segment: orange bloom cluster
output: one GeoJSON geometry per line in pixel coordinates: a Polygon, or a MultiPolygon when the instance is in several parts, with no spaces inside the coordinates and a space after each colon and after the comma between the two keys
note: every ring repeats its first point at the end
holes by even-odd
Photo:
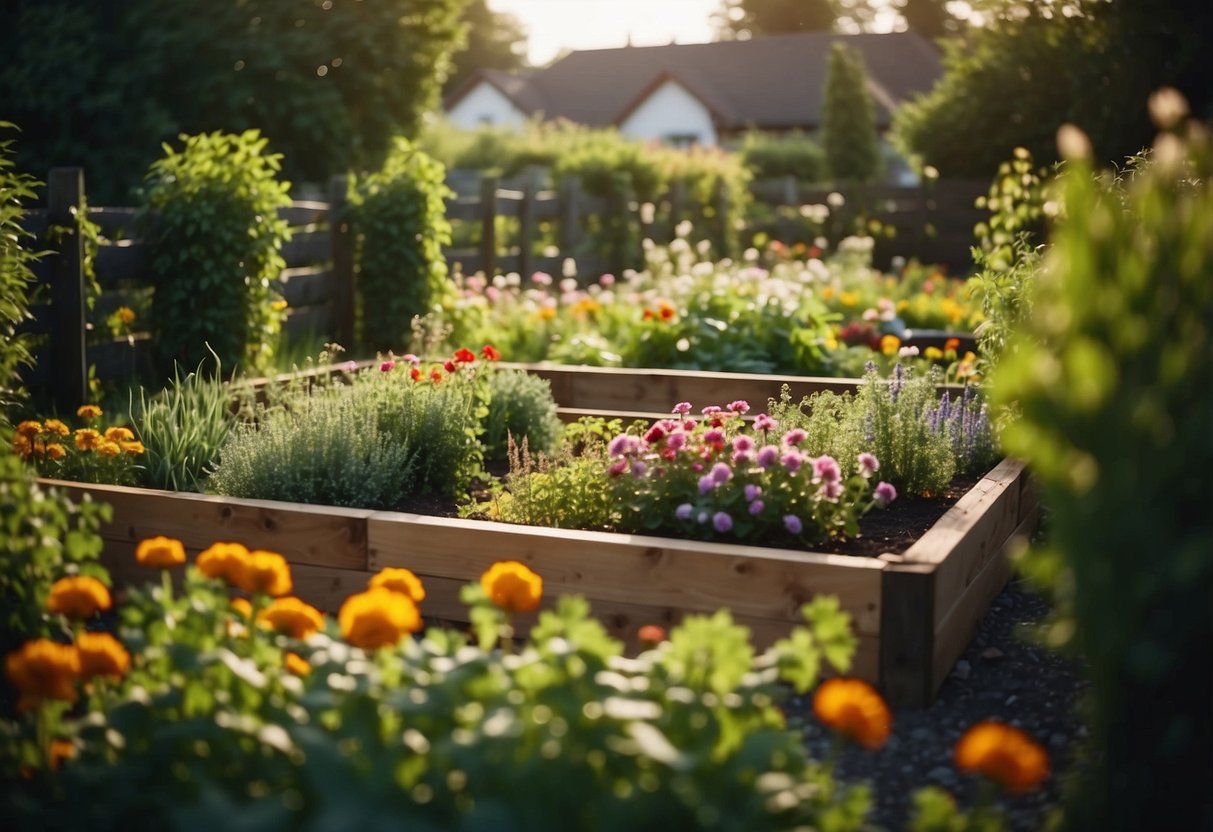
{"type": "Polygon", "coordinates": [[[377,587],[348,597],[339,611],[338,620],[343,638],[353,646],[368,650],[394,646],[405,634],[415,632],[421,628],[421,618],[416,604],[407,595],[382,587],[377,587]]]}
{"type": "Polygon", "coordinates": [[[658,305],[656,311],[646,307],[643,311],[641,319],[645,320],[658,319],[664,322],[672,321],[677,316],[677,310],[673,305],[668,302],[663,300],[658,305]]]}
{"type": "Polygon", "coordinates": [[[883,746],[891,731],[892,716],[887,705],[876,690],[868,683],[858,679],[837,677],[826,680],[819,686],[814,696],[813,705],[814,712],[823,724],[869,749],[875,750],[883,746]]]}
{"type": "Polygon", "coordinates": [[[527,612],[535,610],[539,605],[542,596],[543,582],[540,576],[518,561],[504,561],[495,563],[481,576],[481,586],[492,603],[500,608],[514,612],[527,612]]]}
{"type": "MultiPolygon", "coordinates": [[[[125,453],[134,455],[144,453],[145,449],[142,443],[136,440],[130,429],[123,427],[111,427],[103,433],[93,428],[80,428],[73,433],[65,423],[58,419],[51,418],[43,422],[27,420],[20,423],[12,441],[12,448],[24,459],[48,457],[57,461],[67,457],[67,447],[60,441],[71,435],[76,449],[82,452],[95,452],[100,456],[115,457],[125,453]]],[[[100,417],[103,411],[95,405],[83,405],[76,413],[88,422],[100,417]]]]}
{"type": "Polygon", "coordinates": [[[182,541],[162,536],[157,536],[141,541],[136,548],[136,560],[141,565],[152,568],[171,568],[185,563],[186,558],[182,541]]]}
{"type": "Polygon", "coordinates": [[[47,602],[47,611],[74,619],[86,619],[101,611],[109,609],[113,604],[108,588],[97,579],[86,576],[71,576],[56,581],[51,587],[47,602]]]}
{"type": "Polygon", "coordinates": [[[985,721],[970,727],[958,742],[954,750],[954,760],[957,768],[982,774],[1010,793],[1019,794],[1029,791],[1041,783],[1049,774],[1048,756],[1045,749],[1020,729],[995,721],[985,721]]]}
{"type": "Polygon", "coordinates": [[[382,570],[368,581],[368,588],[372,589],[381,587],[404,595],[417,604],[425,599],[426,593],[423,585],[419,578],[409,569],[388,567],[382,570]]]}
{"type": "Polygon", "coordinates": [[[295,639],[305,639],[324,627],[324,616],[317,609],[295,597],[282,597],[274,600],[262,611],[260,618],[277,631],[295,639]]]}
{"type": "Polygon", "coordinates": [[[75,702],[78,696],[76,682],[97,676],[122,677],[130,667],[130,656],[120,642],[108,633],[81,633],[74,645],[62,644],[46,638],[31,640],[5,658],[6,677],[19,694],[18,710],[25,711],[48,700],[75,702]]]}
{"type": "Polygon", "coordinates": [[[197,568],[208,577],[221,579],[233,586],[251,594],[262,593],[275,597],[287,596],[292,590],[293,583],[288,563],[282,555],[264,550],[250,551],[240,543],[216,542],[199,554],[196,563],[197,568]]]}

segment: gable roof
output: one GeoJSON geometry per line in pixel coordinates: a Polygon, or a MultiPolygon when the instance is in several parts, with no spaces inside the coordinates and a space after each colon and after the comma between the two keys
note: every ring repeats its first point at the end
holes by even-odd
{"type": "Polygon", "coordinates": [[[942,72],[938,49],[917,33],[838,35],[822,31],[768,36],[740,41],[574,51],[548,67],[523,76],[488,70],[473,76],[446,101],[449,110],[480,81],[489,81],[526,114],[565,119],[593,126],[617,125],[666,80],[676,81],[704,104],[719,126],[730,130],[751,127],[774,129],[820,125],[828,57],[832,42],[839,40],[860,51],[869,77],[878,128],[889,126],[892,108],[931,87],[942,72]]]}

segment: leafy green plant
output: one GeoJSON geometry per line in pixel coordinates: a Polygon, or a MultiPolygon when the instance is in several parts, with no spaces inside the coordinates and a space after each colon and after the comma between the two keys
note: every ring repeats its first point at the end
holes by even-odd
{"type": "MultiPolygon", "coordinates": [[[[29,318],[29,293],[35,279],[31,267],[40,255],[29,247],[33,237],[22,225],[25,209],[22,203],[35,199],[37,182],[33,178],[15,171],[13,159],[14,152],[12,139],[2,139],[0,143],[0,427],[10,425],[9,408],[25,398],[25,392],[18,375],[20,368],[31,364],[30,339],[27,334],[18,334],[18,327],[29,318]]],[[[0,121],[0,130],[16,129],[14,124],[0,121]]]]}
{"type": "Polygon", "coordinates": [[[746,133],[739,150],[744,163],[755,179],[771,179],[791,176],[802,182],[815,183],[823,181],[826,177],[825,155],[820,145],[811,138],[796,132],[786,135],[775,135],[755,131],[746,133]]]}
{"type": "Polygon", "coordinates": [[[137,405],[132,392],[129,407],[131,423],[145,450],[143,461],[142,483],[150,487],[178,491],[201,491],[208,472],[218,460],[219,451],[229,436],[235,421],[233,405],[234,393],[223,379],[217,356],[214,373],[203,373],[203,364],[183,378],[179,367],[175,368],[171,383],[165,390],[151,396],[140,386],[137,405]]]}
{"type": "Polygon", "coordinates": [[[525,440],[532,451],[548,453],[554,450],[562,430],[549,382],[522,370],[500,369],[488,375],[490,398],[482,439],[487,459],[502,460],[506,458],[509,441],[520,443],[525,440]]]}
{"type": "Polygon", "coordinates": [[[881,162],[875,125],[874,106],[867,88],[867,79],[861,54],[836,40],[831,48],[826,75],[822,116],[822,144],[829,173],[835,181],[862,182],[874,179],[879,172],[881,162]]]}
{"type": "Polygon", "coordinates": [[[445,217],[445,197],[451,193],[444,183],[445,170],[439,163],[405,139],[397,139],[382,169],[358,181],[351,198],[354,221],[359,235],[359,283],[361,303],[362,340],[374,350],[398,349],[406,345],[413,316],[424,314],[450,294],[446,263],[442,248],[451,242],[451,228],[445,217]]]}
{"type": "Polygon", "coordinates": [[[281,156],[265,152],[268,140],[253,129],[238,135],[214,133],[180,137],[184,147],[179,151],[165,144],[165,156],[153,163],[147,175],[142,217],[144,239],[148,248],[148,265],[156,286],[153,298],[153,332],[156,357],[167,375],[174,362],[195,367],[207,358],[207,344],[225,366],[255,369],[268,361],[270,346],[281,323],[281,312],[274,307],[271,285],[285,264],[279,249],[290,234],[285,221],[278,216],[278,209],[289,205],[288,183],[276,181],[281,156]]]}
{"type": "MultiPolygon", "coordinates": [[[[1096,181],[1087,158],[1070,158],[1059,188],[1060,216],[1046,261],[1031,290],[1035,314],[1025,320],[992,379],[995,402],[1019,407],[1020,418],[1003,431],[1005,447],[1031,464],[1050,510],[1050,546],[1027,556],[1022,566],[1057,595],[1066,614],[1053,632],[1056,641],[1072,640],[1090,667],[1093,752],[1066,817],[1073,829],[1128,830],[1152,824],[1160,795],[1208,795],[1213,786],[1212,666],[1207,659],[1213,646],[1213,556],[1207,473],[1213,466],[1213,398],[1208,381],[1213,375],[1213,151],[1203,127],[1160,134],[1149,163],[1116,182],[1096,181]]],[[[1181,828],[1207,828],[1213,821],[1207,799],[1169,802],[1168,823],[1181,828]]],[[[1164,100],[1172,116],[1183,110],[1172,90],[1164,100]]],[[[1069,145],[1086,144],[1071,132],[1069,145]]]]}

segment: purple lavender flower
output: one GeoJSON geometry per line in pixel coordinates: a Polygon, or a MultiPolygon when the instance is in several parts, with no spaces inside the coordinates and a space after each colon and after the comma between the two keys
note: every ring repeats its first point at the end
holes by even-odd
{"type": "Polygon", "coordinates": [[[759,450],[757,454],[756,461],[759,467],[765,470],[769,468],[775,464],[779,457],[779,448],[773,445],[766,445],[759,450]]]}
{"type": "Polygon", "coordinates": [[[731,467],[727,464],[723,462],[717,462],[712,468],[709,474],[714,484],[721,485],[730,480],[733,474],[731,467]]]}
{"type": "Polygon", "coordinates": [[[621,456],[625,456],[632,453],[636,450],[634,437],[627,434],[619,434],[608,445],[608,455],[612,457],[621,456]]]}
{"type": "Polygon", "coordinates": [[[786,529],[791,535],[798,535],[802,532],[803,526],[802,522],[798,516],[794,515],[784,515],[783,522],[786,529]]]}
{"type": "Polygon", "coordinates": [[[642,460],[638,459],[633,462],[631,467],[632,475],[638,478],[643,477],[647,470],[647,464],[642,460]]]}
{"type": "Polygon", "coordinates": [[[752,501],[749,505],[748,511],[751,516],[758,516],[765,510],[765,503],[760,499],[752,501]]]}
{"type": "Polygon", "coordinates": [[[713,526],[718,533],[724,533],[730,531],[733,526],[733,521],[731,517],[728,513],[722,511],[714,514],[712,518],[713,526]]]}
{"type": "Polygon", "coordinates": [[[707,494],[710,491],[716,487],[716,483],[710,474],[699,477],[698,484],[698,490],[701,495],[707,494]]]}
{"type": "Polygon", "coordinates": [[[865,477],[878,471],[880,466],[877,458],[873,454],[866,452],[858,454],[858,463],[861,474],[865,477]]]}
{"type": "Polygon", "coordinates": [[[745,499],[749,502],[752,502],[762,495],[762,489],[760,486],[753,484],[747,484],[744,488],[745,499]]]}
{"type": "Polygon", "coordinates": [[[788,431],[784,434],[783,440],[784,444],[793,447],[797,446],[807,438],[807,433],[802,429],[796,428],[788,431]]]}
{"type": "Polygon", "coordinates": [[[873,494],[876,505],[883,508],[897,498],[897,491],[893,485],[887,482],[881,481],[875,488],[873,494]]]}
{"type": "Polygon", "coordinates": [[[677,519],[685,521],[690,519],[693,513],[693,506],[689,503],[682,503],[675,510],[675,515],[677,519]]]}
{"type": "Polygon", "coordinates": [[[890,400],[896,404],[904,382],[907,377],[906,371],[902,364],[898,363],[894,368],[893,375],[889,385],[890,400]]]}

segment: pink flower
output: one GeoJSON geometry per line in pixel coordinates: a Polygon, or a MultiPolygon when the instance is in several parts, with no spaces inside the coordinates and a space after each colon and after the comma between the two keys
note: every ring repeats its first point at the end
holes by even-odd
{"type": "Polygon", "coordinates": [[[858,462],[860,471],[865,477],[879,470],[879,461],[873,454],[866,452],[858,454],[858,462]]]}
{"type": "Polygon", "coordinates": [[[644,434],[644,441],[651,443],[656,443],[665,437],[665,431],[660,424],[655,424],[644,434]]]}
{"type": "Polygon", "coordinates": [[[757,416],[754,421],[754,428],[765,433],[775,429],[777,426],[777,422],[765,412],[757,416]]]}
{"type": "Polygon", "coordinates": [[[395,362],[390,360],[386,360],[380,364],[379,369],[383,372],[390,372],[395,366],[395,362]]]}
{"type": "Polygon", "coordinates": [[[786,529],[791,535],[799,535],[802,531],[803,527],[802,522],[798,516],[794,515],[785,515],[783,518],[783,522],[786,529]]]}
{"type": "Polygon", "coordinates": [[[723,446],[724,438],[724,432],[716,428],[712,428],[705,432],[703,436],[704,443],[716,446],[723,446]]]}
{"type": "Polygon", "coordinates": [[[732,443],[734,450],[742,452],[752,450],[754,446],[754,441],[750,436],[742,434],[735,437],[732,443]]]}
{"type": "Polygon", "coordinates": [[[730,515],[725,512],[717,512],[712,517],[713,528],[719,533],[724,533],[730,531],[733,526],[733,521],[730,515]]]}
{"type": "Polygon", "coordinates": [[[804,429],[796,428],[786,432],[783,437],[783,441],[786,445],[794,447],[797,446],[806,439],[807,435],[804,429]]]}
{"type": "Polygon", "coordinates": [[[801,454],[795,451],[789,451],[783,455],[781,461],[788,472],[794,474],[798,472],[804,460],[801,454]]]}
{"type": "Polygon", "coordinates": [[[628,468],[629,464],[626,458],[621,458],[611,463],[611,464],[608,468],[608,476],[615,477],[622,475],[628,468]]]}
{"type": "Polygon", "coordinates": [[[693,511],[693,506],[689,503],[682,503],[675,510],[675,515],[678,520],[688,520],[691,518],[693,511]]]}
{"type": "Polygon", "coordinates": [[[616,280],[615,275],[608,273],[601,275],[598,282],[605,287],[609,287],[615,284],[616,280]]]}
{"type": "Polygon", "coordinates": [[[608,453],[610,457],[633,455],[638,449],[638,442],[636,438],[627,434],[619,434],[608,445],[608,453]]]}
{"type": "Polygon", "coordinates": [[[727,405],[727,410],[737,413],[744,414],[748,412],[751,406],[745,400],[736,400],[727,405]]]}
{"type": "Polygon", "coordinates": [[[766,445],[758,451],[756,460],[759,467],[765,470],[775,464],[779,457],[779,450],[776,446],[770,445],[766,445]]]}
{"type": "Polygon", "coordinates": [[[733,466],[739,466],[743,464],[748,463],[752,460],[752,454],[747,451],[735,451],[732,455],[731,459],[733,466]]]}
{"type": "Polygon", "coordinates": [[[829,502],[837,502],[842,495],[843,491],[842,483],[837,481],[827,481],[822,484],[820,493],[825,500],[829,502]]]}
{"type": "Polygon", "coordinates": [[[897,497],[897,492],[894,486],[887,482],[882,481],[874,488],[874,497],[876,505],[883,507],[894,501],[897,497]]]}
{"type": "Polygon", "coordinates": [[[762,495],[762,488],[753,484],[747,484],[744,488],[745,497],[747,501],[752,502],[762,495]]]}
{"type": "Polygon", "coordinates": [[[712,468],[709,474],[715,484],[721,485],[729,481],[732,477],[732,470],[729,465],[723,462],[718,462],[712,468]]]}
{"type": "Polygon", "coordinates": [[[763,512],[765,508],[765,502],[759,499],[760,500],[755,500],[750,503],[748,509],[750,515],[757,516],[763,512]]]}
{"type": "Polygon", "coordinates": [[[536,284],[542,286],[549,286],[553,284],[553,279],[551,275],[545,272],[535,272],[532,276],[532,281],[536,284]]]}
{"type": "Polygon", "coordinates": [[[836,483],[841,477],[841,470],[836,460],[829,456],[823,456],[814,460],[814,472],[815,478],[827,483],[836,483]]]}
{"type": "Polygon", "coordinates": [[[680,450],[686,445],[687,437],[685,433],[680,432],[670,433],[666,440],[666,447],[671,450],[676,452],[680,450]]]}
{"type": "Polygon", "coordinates": [[[683,415],[689,413],[693,406],[688,402],[683,401],[677,404],[673,407],[672,413],[683,415]]]}
{"type": "Polygon", "coordinates": [[[403,356],[401,361],[405,361],[415,366],[420,364],[420,358],[414,354],[410,353],[403,356]]]}
{"type": "Polygon", "coordinates": [[[357,362],[352,360],[345,362],[341,365],[341,368],[344,372],[351,373],[356,371],[358,367],[357,362]]]}

